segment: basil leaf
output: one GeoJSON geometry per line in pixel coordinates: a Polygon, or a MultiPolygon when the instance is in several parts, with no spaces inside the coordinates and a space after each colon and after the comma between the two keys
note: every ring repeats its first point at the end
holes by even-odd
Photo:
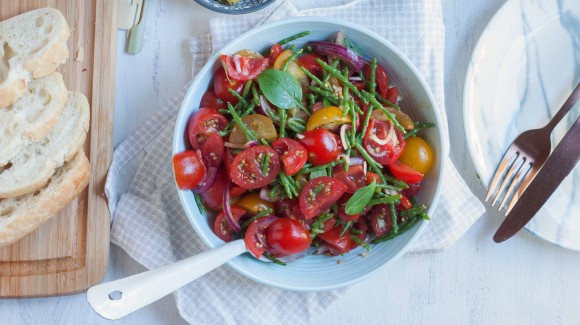
{"type": "Polygon", "coordinates": [[[297,79],[286,72],[273,69],[267,69],[258,76],[258,82],[261,90],[266,98],[274,105],[283,109],[289,109],[301,106],[302,96],[302,89],[297,79]]]}
{"type": "Polygon", "coordinates": [[[374,195],[376,187],[376,182],[374,179],[371,184],[357,190],[352,197],[348,200],[346,204],[345,209],[346,214],[351,215],[357,214],[362,212],[374,195]]]}
{"type": "Polygon", "coordinates": [[[321,169],[321,170],[311,172],[310,175],[310,180],[311,180],[318,177],[324,176],[328,176],[328,175],[325,169],[321,169]]]}

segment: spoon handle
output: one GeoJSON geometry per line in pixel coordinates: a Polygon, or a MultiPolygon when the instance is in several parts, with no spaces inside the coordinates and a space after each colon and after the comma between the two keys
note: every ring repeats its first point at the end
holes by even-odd
{"type": "Polygon", "coordinates": [[[241,239],[226,244],[222,246],[185,259],[169,265],[117,280],[93,286],[87,292],[87,299],[91,307],[102,317],[113,320],[119,319],[165,296],[183,286],[193,281],[242,253],[246,252],[245,242],[241,239]]]}

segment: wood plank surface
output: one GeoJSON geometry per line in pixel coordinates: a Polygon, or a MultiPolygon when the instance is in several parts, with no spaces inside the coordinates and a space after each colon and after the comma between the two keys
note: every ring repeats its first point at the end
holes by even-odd
{"type": "Polygon", "coordinates": [[[91,123],[84,149],[91,164],[91,175],[88,187],[62,211],[30,235],[12,245],[0,248],[0,297],[32,297],[68,294],[81,291],[102,280],[106,272],[109,254],[109,238],[110,218],[104,194],[104,183],[112,157],[115,80],[116,28],[116,1],[100,0],[81,1],[73,0],[1,0],[0,5],[0,21],[36,8],[53,7],[61,11],[69,24],[71,36],[68,42],[69,58],[58,70],[63,76],[68,89],[81,92],[87,96],[91,107],[91,123]]]}

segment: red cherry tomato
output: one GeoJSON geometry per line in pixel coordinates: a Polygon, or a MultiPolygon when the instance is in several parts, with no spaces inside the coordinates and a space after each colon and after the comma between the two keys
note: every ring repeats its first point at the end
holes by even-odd
{"type": "Polygon", "coordinates": [[[339,141],[338,136],[323,128],[302,132],[303,137],[297,140],[305,147],[308,152],[308,161],[315,166],[323,165],[329,163],[337,158],[341,151],[339,147],[339,141]]]}
{"type": "Polygon", "coordinates": [[[390,89],[389,87],[387,94],[383,97],[392,103],[395,104],[397,103],[398,99],[399,92],[397,87],[391,87],[390,89]]]}
{"type": "Polygon", "coordinates": [[[278,44],[274,44],[271,48],[270,50],[269,63],[271,67],[273,67],[276,60],[280,54],[284,51],[281,45],[278,44]]]}
{"type": "MultiPolygon", "coordinates": [[[[358,230],[362,233],[355,235],[359,240],[360,240],[364,242],[366,240],[367,234],[367,226],[366,221],[364,216],[363,215],[353,226],[353,228],[358,230]]],[[[353,249],[359,246],[357,242],[353,240],[351,242],[351,249],[353,249]]]]}
{"type": "Polygon", "coordinates": [[[264,246],[266,234],[269,226],[279,218],[272,216],[261,218],[256,220],[250,224],[244,236],[244,241],[247,247],[250,251],[256,258],[260,258],[266,250],[266,247],[264,246]]]}
{"type": "Polygon", "coordinates": [[[339,168],[343,171],[334,174],[334,178],[339,180],[347,186],[346,192],[351,194],[355,193],[357,189],[361,188],[367,185],[366,178],[362,165],[355,165],[349,167],[348,171],[344,171],[344,167],[339,168]]]}
{"type": "Polygon", "coordinates": [[[408,198],[413,198],[419,191],[421,187],[421,182],[417,183],[411,183],[407,185],[410,186],[406,189],[400,191],[400,193],[404,196],[408,198]]]}
{"type": "Polygon", "coordinates": [[[299,203],[300,208],[306,218],[311,219],[330,208],[342,195],[346,190],[346,186],[338,180],[331,177],[323,176],[311,180],[305,185],[300,194],[299,203]]]}
{"type": "MultiPolygon", "coordinates": [[[[375,73],[376,86],[381,97],[386,98],[388,90],[388,75],[386,71],[382,65],[378,64],[375,73]]],[[[370,80],[371,66],[368,62],[363,69],[363,73],[367,81],[370,80]]]]}
{"type": "Polygon", "coordinates": [[[202,107],[190,117],[188,124],[188,136],[191,144],[194,149],[198,149],[201,143],[206,140],[208,134],[217,132],[222,130],[228,125],[228,121],[223,115],[213,108],[202,107]]]}
{"type": "Polygon", "coordinates": [[[311,237],[308,231],[299,221],[288,218],[280,218],[273,222],[268,228],[266,237],[268,245],[273,255],[278,256],[290,255],[299,253],[307,249],[311,244],[311,237]]]}
{"type": "Polygon", "coordinates": [[[280,168],[280,162],[277,153],[269,146],[260,145],[246,149],[237,155],[231,163],[230,174],[233,182],[246,189],[256,189],[264,186],[268,184],[278,175],[280,168]],[[270,155],[269,166],[266,172],[262,174],[262,168],[261,163],[265,155],[270,155]]]}
{"type": "Polygon", "coordinates": [[[202,161],[200,154],[196,151],[190,150],[183,151],[185,152],[178,153],[173,156],[173,164],[176,182],[179,188],[183,190],[190,190],[198,187],[205,177],[207,171],[205,166],[202,161]]]}
{"type": "Polygon", "coordinates": [[[420,182],[425,175],[404,164],[396,160],[394,163],[388,165],[389,169],[394,177],[405,182],[409,184],[416,183],[420,182]]]}
{"type": "Polygon", "coordinates": [[[393,227],[393,220],[390,208],[390,205],[386,204],[380,204],[373,207],[370,213],[370,220],[372,229],[376,236],[381,236],[386,234],[391,231],[392,231],[393,227]]]}
{"type": "Polygon", "coordinates": [[[322,76],[322,68],[315,59],[319,59],[324,60],[322,57],[315,54],[305,54],[300,56],[299,55],[298,60],[299,64],[313,74],[319,77],[322,76]]]}
{"type": "Polygon", "coordinates": [[[361,214],[358,214],[350,215],[345,212],[345,208],[346,204],[348,201],[352,196],[352,194],[345,193],[339,200],[338,203],[338,215],[337,213],[338,218],[339,218],[344,221],[355,221],[359,219],[360,215],[361,214]]]}
{"type": "Polygon", "coordinates": [[[238,98],[230,93],[227,89],[232,89],[238,93],[242,93],[244,86],[244,82],[233,80],[228,79],[225,70],[222,68],[220,68],[215,72],[213,81],[214,89],[216,96],[220,99],[226,102],[229,102],[233,105],[238,102],[238,98]]]}
{"type": "Polygon", "coordinates": [[[307,152],[305,148],[297,141],[287,138],[279,138],[272,142],[272,147],[279,155],[283,165],[284,171],[287,175],[291,176],[298,172],[305,164],[307,160],[307,152]]]}
{"type": "MultiPolygon", "coordinates": [[[[234,231],[229,225],[225,217],[223,210],[216,216],[216,219],[214,225],[214,231],[219,238],[226,242],[230,242],[232,239],[232,235],[234,231]]],[[[235,206],[231,206],[232,215],[234,220],[237,221],[247,213],[244,209],[235,206]]]]}
{"type": "Polygon", "coordinates": [[[227,74],[229,77],[231,79],[239,81],[246,81],[251,80],[255,78],[267,68],[269,61],[265,58],[258,58],[237,54],[231,55],[223,55],[222,53],[221,57],[222,63],[225,64],[227,74]]]}
{"type": "Polygon", "coordinates": [[[206,190],[200,194],[203,201],[210,209],[216,210],[221,209],[223,200],[223,193],[225,185],[228,179],[223,169],[219,169],[216,174],[214,181],[210,187],[206,190]]]}
{"type": "Polygon", "coordinates": [[[331,255],[336,256],[346,252],[350,251],[352,244],[352,240],[350,237],[350,231],[345,232],[342,236],[340,235],[343,229],[341,226],[337,226],[326,232],[318,235],[317,238],[318,238],[325,242],[328,248],[331,255]]]}
{"type": "Polygon", "coordinates": [[[407,198],[408,197],[402,196],[400,200],[400,203],[396,206],[397,210],[398,211],[402,211],[407,210],[413,207],[413,206],[412,202],[407,198]]]}
{"type": "Polygon", "coordinates": [[[220,166],[223,160],[224,156],[224,143],[222,138],[216,133],[210,133],[207,137],[205,141],[201,144],[200,149],[205,162],[209,162],[210,166],[216,167],[220,166]]]}
{"type": "Polygon", "coordinates": [[[366,178],[367,185],[373,182],[373,180],[378,184],[382,182],[382,181],[380,177],[377,173],[367,171],[366,178]]]}
{"type": "Polygon", "coordinates": [[[393,126],[392,122],[373,119],[371,118],[365,135],[363,139],[363,144],[369,155],[382,165],[388,165],[394,163],[401,155],[405,147],[405,140],[403,134],[398,129],[393,126]]]}
{"type": "Polygon", "coordinates": [[[217,97],[214,91],[213,87],[212,87],[206,91],[202,97],[200,103],[199,107],[206,107],[215,109],[215,110],[227,108],[227,104],[222,100],[218,98],[217,97]]]}

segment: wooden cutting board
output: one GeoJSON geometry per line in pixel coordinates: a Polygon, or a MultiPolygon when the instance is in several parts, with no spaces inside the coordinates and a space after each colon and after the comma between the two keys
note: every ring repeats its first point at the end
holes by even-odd
{"type": "Polygon", "coordinates": [[[106,272],[109,255],[109,241],[110,219],[104,192],[105,178],[112,158],[115,81],[116,27],[116,0],[0,0],[0,21],[36,8],[51,7],[59,9],[67,20],[72,34],[68,42],[70,57],[59,69],[69,90],[79,91],[86,95],[91,106],[91,122],[84,148],[91,164],[90,184],[69,206],[30,235],[10,246],[0,248],[0,297],[27,297],[69,294],[81,291],[102,280],[106,272]]]}

